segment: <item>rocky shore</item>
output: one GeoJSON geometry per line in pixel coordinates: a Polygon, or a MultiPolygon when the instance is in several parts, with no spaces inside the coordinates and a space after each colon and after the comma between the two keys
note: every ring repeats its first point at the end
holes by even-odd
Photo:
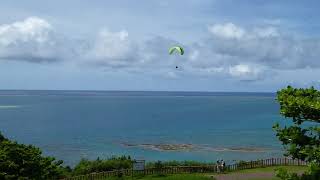
{"type": "Polygon", "coordinates": [[[121,143],[122,146],[130,148],[130,147],[134,147],[152,150],[159,151],[203,151],[222,152],[239,152],[248,153],[252,152],[256,153],[269,151],[268,150],[268,149],[260,147],[213,147],[201,145],[189,144],[166,144],[168,143],[162,144],[157,144],[145,143],[141,144],[125,143],[121,143]]]}
{"type": "Polygon", "coordinates": [[[148,144],[150,143],[139,144],[121,143],[123,146],[128,147],[139,147],[141,148],[154,150],[159,151],[189,151],[194,149],[195,148],[194,145],[190,144],[148,144]]]}

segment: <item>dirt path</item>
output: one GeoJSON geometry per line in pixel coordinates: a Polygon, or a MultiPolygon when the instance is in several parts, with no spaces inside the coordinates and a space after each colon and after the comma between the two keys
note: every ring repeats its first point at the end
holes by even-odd
{"type": "Polygon", "coordinates": [[[214,175],[210,176],[216,178],[216,180],[249,180],[255,178],[270,178],[274,177],[274,172],[257,172],[255,173],[244,173],[226,174],[214,175]]]}

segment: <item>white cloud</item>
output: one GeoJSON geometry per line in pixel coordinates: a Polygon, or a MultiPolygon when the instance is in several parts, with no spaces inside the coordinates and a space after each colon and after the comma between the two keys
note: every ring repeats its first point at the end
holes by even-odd
{"type": "Polygon", "coordinates": [[[0,59],[15,60],[22,60],[34,62],[49,61],[54,61],[58,59],[57,55],[62,53],[59,50],[59,46],[57,41],[54,36],[53,28],[50,23],[43,19],[36,17],[29,17],[22,21],[15,22],[11,24],[0,25],[0,59]]]}
{"type": "Polygon", "coordinates": [[[115,61],[120,60],[126,58],[126,57],[131,50],[130,42],[128,38],[128,32],[124,30],[119,32],[111,32],[106,29],[102,29],[98,34],[89,55],[95,58],[102,60],[110,60],[115,61]]]}
{"type": "Polygon", "coordinates": [[[117,32],[112,32],[105,28],[104,28],[98,32],[95,39],[88,39],[83,42],[77,49],[77,54],[79,61],[83,64],[90,65],[96,67],[101,67],[106,68],[110,67],[109,70],[123,68],[127,68],[125,69],[131,68],[132,71],[136,72],[136,64],[143,60],[139,56],[138,45],[129,39],[129,34],[126,30],[122,30],[117,32]]]}
{"type": "Polygon", "coordinates": [[[230,68],[230,74],[233,76],[237,76],[235,77],[251,74],[253,71],[253,69],[247,65],[245,65],[239,64],[241,65],[237,65],[230,68]]]}
{"type": "Polygon", "coordinates": [[[231,76],[241,80],[255,80],[260,79],[263,71],[262,68],[256,65],[240,64],[237,65],[229,67],[229,73],[231,76]]]}
{"type": "MultiPolygon", "coordinates": [[[[286,33],[282,33],[276,28],[271,26],[263,27],[254,27],[247,29],[233,25],[233,29],[241,29],[246,33],[241,33],[241,36],[233,36],[238,37],[237,39],[227,38],[223,38],[218,34],[212,33],[209,27],[209,31],[213,35],[211,39],[206,40],[200,49],[200,54],[206,54],[206,57],[217,57],[212,61],[222,63],[219,57],[225,57],[224,60],[227,64],[234,65],[242,63],[247,64],[257,64],[272,69],[294,69],[305,68],[309,66],[320,67],[320,61],[317,60],[320,55],[320,40],[315,38],[306,38],[286,33]]],[[[228,27],[229,25],[222,24],[214,25],[214,26],[220,26],[228,27]]],[[[198,57],[201,59],[204,57],[198,57]]]]}
{"type": "Polygon", "coordinates": [[[224,24],[216,24],[208,27],[209,32],[216,37],[228,39],[244,39],[261,38],[265,38],[278,36],[280,35],[278,31],[275,27],[270,26],[264,27],[258,27],[251,29],[253,30],[248,30],[238,26],[232,23],[226,23],[224,24]]]}
{"type": "Polygon", "coordinates": [[[227,23],[225,24],[217,24],[209,27],[209,31],[213,34],[219,37],[226,38],[242,38],[245,34],[246,33],[244,29],[238,27],[232,23],[227,23]]]}
{"type": "Polygon", "coordinates": [[[40,43],[42,43],[48,40],[50,31],[52,30],[52,26],[46,21],[42,19],[35,17],[29,17],[23,21],[10,24],[5,24],[0,26],[0,44],[3,46],[7,46],[9,45],[20,41],[25,42],[30,41],[34,41],[40,43]]]}

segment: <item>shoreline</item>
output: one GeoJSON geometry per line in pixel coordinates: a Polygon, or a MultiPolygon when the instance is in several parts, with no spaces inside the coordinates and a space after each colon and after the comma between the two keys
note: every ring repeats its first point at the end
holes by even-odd
{"type": "Polygon", "coordinates": [[[171,152],[170,151],[182,152],[199,151],[220,152],[233,152],[252,153],[262,153],[270,151],[272,149],[260,147],[245,147],[241,146],[237,147],[216,147],[204,145],[186,144],[167,144],[169,143],[160,144],[144,143],[140,144],[126,143],[124,142],[119,144],[123,146],[123,147],[130,148],[139,148],[149,150],[158,151],[162,152],[163,151],[171,152]]]}

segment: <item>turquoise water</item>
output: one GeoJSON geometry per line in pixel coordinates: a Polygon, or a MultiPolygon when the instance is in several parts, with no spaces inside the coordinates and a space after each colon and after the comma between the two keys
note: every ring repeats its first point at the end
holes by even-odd
{"type": "Polygon", "coordinates": [[[282,155],[282,147],[277,140],[271,126],[278,121],[283,121],[279,115],[279,108],[274,94],[262,93],[220,93],[152,92],[119,92],[53,91],[0,91],[0,129],[5,135],[22,143],[34,144],[42,149],[46,155],[51,155],[63,160],[69,165],[73,165],[81,158],[87,158],[91,159],[109,157],[113,155],[130,155],[135,158],[150,160],[187,160],[216,161],[218,157],[228,161],[276,157],[282,155]],[[139,146],[127,147],[122,144],[191,144],[196,147],[211,147],[207,149],[195,148],[191,150],[171,151],[161,151],[139,146]],[[263,152],[221,151],[211,150],[218,148],[246,148],[244,147],[263,148],[263,152]]]}

